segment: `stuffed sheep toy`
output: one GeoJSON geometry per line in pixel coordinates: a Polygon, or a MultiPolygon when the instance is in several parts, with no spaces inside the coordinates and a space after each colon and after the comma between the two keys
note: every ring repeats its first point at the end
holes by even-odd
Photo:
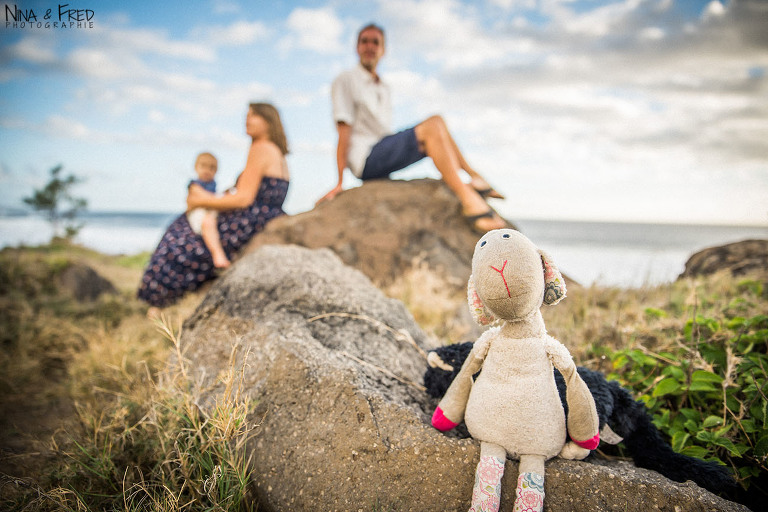
{"type": "Polygon", "coordinates": [[[598,418],[593,398],[577,371],[571,355],[565,346],[547,334],[540,310],[542,304],[554,305],[564,298],[566,291],[562,276],[546,255],[537,249],[531,241],[517,231],[502,229],[489,232],[477,242],[472,262],[472,273],[468,285],[468,301],[475,320],[482,325],[498,325],[483,334],[474,344],[471,352],[433,414],[432,425],[439,430],[447,431],[464,421],[470,434],[481,443],[480,460],[477,467],[470,511],[497,511],[500,504],[501,482],[507,456],[520,460],[514,511],[539,511],[543,510],[545,461],[558,455],[571,459],[585,458],[599,443],[598,418]],[[566,382],[567,419],[559,397],[553,373],[553,366],[559,370],[566,382]],[[571,439],[566,443],[566,432],[571,439]]]}
{"type": "MultiPolygon", "coordinates": [[[[577,371],[586,384],[595,402],[600,428],[600,443],[617,444],[621,442],[636,466],[656,471],[670,479],[679,482],[690,480],[703,488],[732,500],[744,499],[738,495],[739,489],[729,468],[714,461],[709,461],[675,452],[654,424],[652,416],[642,401],[636,400],[628,389],[621,387],[617,381],[608,380],[601,372],[578,366],[577,371]]],[[[428,395],[437,399],[442,398],[469,355],[474,343],[468,341],[439,347],[429,352],[427,360],[428,364],[424,376],[424,382],[428,395]]],[[[562,405],[566,408],[566,384],[560,372],[555,369],[554,376],[562,405]]]]}

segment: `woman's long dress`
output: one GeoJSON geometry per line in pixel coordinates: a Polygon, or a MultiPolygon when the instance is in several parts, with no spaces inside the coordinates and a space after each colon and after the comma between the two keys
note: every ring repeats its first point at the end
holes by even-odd
{"type": "MultiPolygon", "coordinates": [[[[196,289],[206,281],[216,276],[211,254],[205,245],[201,236],[194,233],[188,223],[186,214],[182,214],[168,228],[151,258],[143,276],[137,295],[141,299],[153,306],[164,307],[173,304],[185,293],[196,289]]],[[[254,202],[248,208],[218,212],[218,228],[223,248],[229,259],[257,233],[261,231],[269,220],[284,214],[282,206],[286,196],[289,182],[279,178],[263,178],[254,202]]]]}

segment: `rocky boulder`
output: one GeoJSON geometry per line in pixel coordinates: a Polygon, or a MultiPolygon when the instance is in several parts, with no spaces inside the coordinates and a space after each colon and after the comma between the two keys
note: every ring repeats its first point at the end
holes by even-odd
{"type": "MultiPolygon", "coordinates": [[[[347,511],[387,509],[432,511],[467,510],[470,501],[480,446],[472,439],[441,434],[430,426],[429,419],[434,405],[420,386],[429,342],[400,302],[385,297],[363,274],[345,265],[333,252],[290,246],[263,246],[244,257],[219,279],[184,326],[181,346],[200,387],[201,407],[209,407],[226,391],[219,377],[233,367],[243,370],[243,386],[249,397],[259,402],[250,419],[262,425],[250,444],[260,511],[304,510],[347,511]]],[[[691,484],[676,484],[655,473],[638,469],[626,463],[595,463],[554,460],[547,463],[546,504],[548,511],[596,510],[731,511],[747,509],[721,499],[691,484]]],[[[502,510],[512,510],[517,464],[509,460],[503,484],[502,510]]]]}
{"type": "Polygon", "coordinates": [[[741,276],[752,273],[758,273],[768,277],[768,240],[747,240],[721,246],[704,249],[692,255],[685,264],[685,268],[679,278],[713,274],[720,271],[727,271],[736,276],[741,276]]]}
{"type": "Polygon", "coordinates": [[[71,263],[64,268],[56,277],[56,282],[59,288],[63,290],[79,302],[88,302],[97,300],[102,294],[116,294],[117,290],[111,282],[100,275],[94,269],[87,265],[82,263],[71,263]]]}
{"type": "Polygon", "coordinates": [[[364,182],[362,186],[346,190],[338,195],[334,200],[322,203],[310,211],[293,216],[285,216],[272,221],[251,241],[245,253],[265,244],[293,244],[311,248],[328,248],[334,251],[344,263],[358,269],[379,286],[387,285],[419,261],[444,274],[453,285],[464,289],[470,273],[471,259],[475,244],[481,235],[473,231],[462,216],[460,203],[443,181],[431,179],[415,180],[376,180],[364,182]]]}

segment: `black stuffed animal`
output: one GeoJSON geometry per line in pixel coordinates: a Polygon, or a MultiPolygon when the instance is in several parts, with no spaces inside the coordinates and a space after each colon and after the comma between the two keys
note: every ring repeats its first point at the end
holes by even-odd
{"type": "MultiPolygon", "coordinates": [[[[594,399],[601,429],[601,441],[613,444],[623,441],[636,466],[657,471],[671,480],[682,482],[690,480],[714,493],[731,494],[736,488],[736,484],[728,468],[715,463],[677,453],[667,444],[654,424],[644,404],[634,400],[630,392],[614,381],[608,381],[602,373],[578,366],[577,371],[588,387],[594,399]]],[[[428,359],[429,365],[423,377],[428,394],[436,399],[442,397],[459,371],[472,348],[474,342],[467,342],[442,347],[430,352],[428,359]]],[[[555,378],[560,397],[567,414],[567,406],[565,398],[565,381],[555,368],[555,378]]]]}

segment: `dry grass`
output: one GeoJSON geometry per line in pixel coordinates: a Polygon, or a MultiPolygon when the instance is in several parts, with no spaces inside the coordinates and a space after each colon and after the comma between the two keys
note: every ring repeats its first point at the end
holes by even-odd
{"type": "MultiPolygon", "coordinates": [[[[145,318],[146,307],[133,298],[143,265],[142,258],[112,258],[75,247],[58,246],[31,250],[7,250],[0,252],[0,296],[2,347],[0,354],[2,443],[0,506],[3,510],[248,510],[255,509],[244,442],[255,432],[246,419],[253,405],[240,394],[241,374],[233,367],[225,379],[227,391],[211,412],[197,407],[197,391],[188,379],[179,349],[179,329],[166,318],[159,327],[145,318]],[[113,280],[120,293],[80,305],[53,286],[57,272],[73,261],[84,262],[113,280]],[[176,365],[169,367],[169,355],[176,350],[176,365]]],[[[176,320],[189,315],[201,297],[192,295],[166,312],[176,320]]]]}
{"type": "Polygon", "coordinates": [[[412,314],[414,319],[429,337],[441,344],[463,341],[470,339],[475,327],[471,324],[466,301],[466,283],[458,283],[455,278],[446,277],[442,272],[432,270],[426,263],[415,261],[409,270],[384,289],[386,294],[403,302],[412,314]]]}
{"type": "MultiPolygon", "coordinates": [[[[253,407],[239,392],[240,371],[232,365],[226,378],[228,392],[213,411],[200,411],[196,391],[186,375],[184,365],[168,367],[171,354],[178,350],[178,328],[166,321],[161,328],[144,318],[146,308],[133,297],[147,255],[129,258],[110,257],[75,247],[56,246],[32,250],[0,250],[0,441],[2,446],[0,500],[1,509],[54,510],[243,510],[253,505],[244,442],[255,431],[247,419],[253,407]],[[120,294],[80,305],[54,287],[55,275],[71,261],[85,262],[113,281],[120,294]]],[[[608,372],[612,369],[608,353],[636,346],[656,353],[679,344],[685,324],[697,315],[737,309],[746,317],[766,311],[767,297],[726,275],[643,289],[571,288],[565,302],[543,310],[549,332],[568,346],[579,363],[608,372]]],[[[444,277],[418,264],[384,291],[405,303],[424,331],[440,345],[473,339],[477,331],[467,310],[464,283],[447,283],[444,277]]],[[[186,318],[202,297],[196,293],[166,312],[172,319],[186,318]]]]}
{"type": "MultiPolygon", "coordinates": [[[[678,343],[686,323],[698,314],[721,311],[744,295],[743,286],[727,272],[704,278],[688,279],[652,287],[629,289],[606,287],[591,287],[571,286],[565,300],[555,306],[542,308],[542,313],[549,333],[567,346],[579,364],[607,371],[612,369],[604,356],[606,352],[637,346],[659,351],[678,343]]],[[[463,285],[446,281],[443,275],[417,262],[413,268],[384,290],[387,295],[402,301],[425,332],[439,344],[447,344],[471,340],[476,328],[469,314],[463,285]]],[[[743,305],[745,316],[759,314],[765,306],[765,302],[759,301],[751,305],[743,305]]],[[[757,276],[755,283],[764,277],[757,276]]]]}

